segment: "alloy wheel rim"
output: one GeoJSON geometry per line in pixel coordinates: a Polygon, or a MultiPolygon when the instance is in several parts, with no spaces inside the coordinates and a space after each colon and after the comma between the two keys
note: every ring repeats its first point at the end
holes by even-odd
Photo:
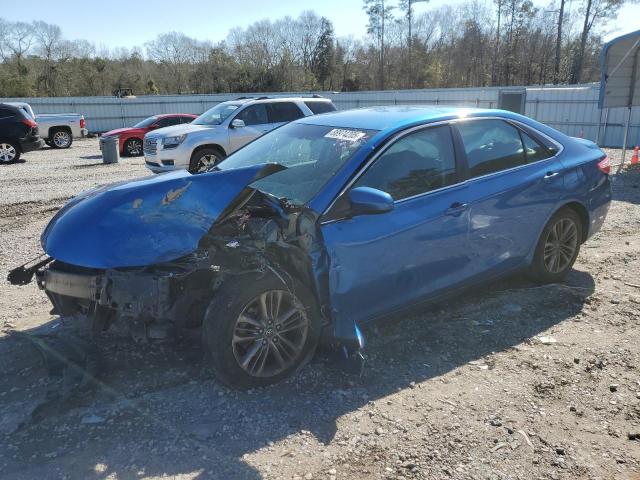
{"type": "Polygon", "coordinates": [[[563,218],[556,222],[549,231],[545,242],[544,251],[544,263],[547,270],[551,273],[555,274],[564,271],[571,263],[575,254],[578,243],[578,232],[577,227],[574,221],[568,218],[563,218]]]}
{"type": "Polygon", "coordinates": [[[0,161],[4,163],[9,163],[15,159],[16,153],[15,147],[9,144],[5,143],[0,143],[0,161]]]}
{"type": "Polygon", "coordinates": [[[127,150],[130,155],[138,155],[141,153],[142,147],[142,143],[134,140],[135,141],[130,141],[127,145],[127,150]]]}
{"type": "Polygon", "coordinates": [[[199,159],[197,168],[196,172],[207,172],[218,163],[218,157],[213,154],[205,154],[199,159]]]}
{"type": "Polygon", "coordinates": [[[56,146],[61,147],[66,147],[69,143],[70,137],[68,133],[59,131],[54,134],[53,140],[56,146]]]}
{"type": "Polygon", "coordinates": [[[282,290],[271,290],[262,293],[249,302],[238,317],[233,331],[232,346],[234,356],[240,368],[250,375],[256,377],[272,377],[285,371],[295,364],[303,353],[309,330],[309,320],[304,308],[296,298],[290,292],[282,290]]]}

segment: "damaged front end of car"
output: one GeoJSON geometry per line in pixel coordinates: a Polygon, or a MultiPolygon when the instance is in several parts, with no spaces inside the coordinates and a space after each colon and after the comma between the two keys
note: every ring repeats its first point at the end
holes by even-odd
{"type": "MultiPolygon", "coordinates": [[[[38,286],[46,292],[54,307],[53,313],[63,316],[82,315],[89,319],[95,332],[105,330],[115,323],[125,326],[136,340],[145,342],[167,338],[176,333],[198,332],[212,298],[230,278],[249,273],[275,274],[286,286],[290,277],[306,285],[315,295],[324,338],[334,339],[328,288],[329,261],[323,246],[315,212],[304,206],[294,205],[251,187],[252,182],[286,168],[276,164],[264,164],[194,176],[181,172],[105,187],[84,193],[62,208],[46,228],[42,236],[42,246],[48,258],[39,260],[31,269],[23,266],[11,272],[10,282],[24,284],[35,272],[38,286]]],[[[351,354],[363,345],[357,329],[342,345],[351,354]]]]}

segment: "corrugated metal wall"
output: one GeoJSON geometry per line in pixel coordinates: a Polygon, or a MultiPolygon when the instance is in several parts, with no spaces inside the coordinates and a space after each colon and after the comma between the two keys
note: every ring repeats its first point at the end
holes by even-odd
{"type": "MultiPolygon", "coordinates": [[[[302,94],[318,93],[331,99],[340,110],[378,105],[409,104],[423,104],[427,105],[442,104],[471,107],[498,108],[501,92],[513,92],[526,91],[525,114],[570,135],[579,136],[597,141],[604,146],[621,146],[626,118],[626,109],[599,110],[597,105],[599,84],[586,85],[551,87],[507,87],[377,91],[339,93],[333,92],[306,92],[302,94]]],[[[174,112],[199,114],[217,103],[244,95],[251,96],[269,95],[274,96],[298,95],[298,92],[271,94],[233,94],[142,96],[128,99],[120,99],[112,97],[71,97],[49,98],[5,99],[3,101],[25,101],[31,104],[36,113],[61,113],[74,112],[84,114],[89,128],[92,132],[103,132],[111,129],[129,126],[151,115],[174,112]]],[[[632,146],[640,143],[640,107],[633,109],[628,144],[632,146]]]]}

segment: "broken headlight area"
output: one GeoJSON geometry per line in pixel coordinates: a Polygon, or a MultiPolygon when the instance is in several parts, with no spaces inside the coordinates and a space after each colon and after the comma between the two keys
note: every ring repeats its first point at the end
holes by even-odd
{"type": "Polygon", "coordinates": [[[141,325],[156,333],[148,336],[162,337],[166,335],[160,333],[174,326],[189,326],[191,315],[191,308],[197,306],[198,302],[206,298],[206,293],[210,291],[216,272],[207,265],[201,264],[201,260],[194,256],[174,263],[142,268],[112,269],[106,270],[84,268],[55,261],[46,268],[37,272],[37,284],[46,292],[54,307],[53,313],[63,316],[85,315],[92,321],[96,330],[104,330],[117,320],[127,320],[132,324],[141,325]]]}

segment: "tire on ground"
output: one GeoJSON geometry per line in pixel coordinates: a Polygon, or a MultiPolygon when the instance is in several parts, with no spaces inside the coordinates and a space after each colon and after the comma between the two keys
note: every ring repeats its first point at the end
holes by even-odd
{"type": "Polygon", "coordinates": [[[556,212],[547,223],[541,234],[535,249],[534,256],[529,272],[531,277],[535,280],[542,283],[556,283],[562,281],[571,269],[579,253],[580,245],[582,242],[584,225],[578,213],[570,207],[563,207],[556,212]],[[554,272],[549,269],[545,262],[545,246],[552,230],[561,220],[567,220],[574,223],[576,230],[575,232],[576,240],[575,248],[569,262],[559,271],[554,272]]]}
{"type": "Polygon", "coordinates": [[[73,137],[71,133],[68,129],[64,128],[55,128],[50,131],[49,138],[50,144],[52,148],[59,149],[64,149],[68,148],[72,145],[73,141],[73,137]],[[64,142],[56,143],[56,135],[59,135],[60,139],[64,139],[64,142]]]}
{"type": "Polygon", "coordinates": [[[143,153],[143,143],[141,139],[137,138],[129,138],[125,143],[123,147],[123,151],[124,155],[129,156],[141,156],[143,153]],[[132,151],[136,147],[138,148],[131,153],[132,151]]]}
{"type": "Polygon", "coordinates": [[[287,281],[287,286],[274,274],[268,272],[264,274],[247,274],[227,279],[226,283],[216,292],[206,311],[203,324],[203,341],[209,352],[214,373],[219,380],[232,388],[245,389],[269,385],[279,382],[292,375],[304,366],[313,357],[320,337],[320,315],[315,298],[306,286],[295,280],[287,281]],[[302,305],[309,321],[306,339],[300,353],[292,364],[281,372],[269,377],[254,376],[245,371],[239,364],[234,353],[232,342],[236,321],[247,306],[262,293],[271,290],[284,290],[293,294],[302,305]]]}
{"type": "Polygon", "coordinates": [[[218,163],[225,158],[224,153],[219,149],[215,147],[205,147],[199,149],[194,152],[191,157],[188,171],[193,174],[194,173],[201,173],[205,171],[201,167],[201,160],[208,155],[215,157],[214,162],[210,167],[218,163]]]}
{"type": "Polygon", "coordinates": [[[19,160],[21,155],[20,148],[18,142],[10,140],[0,140],[0,150],[5,150],[1,148],[5,145],[11,147],[13,152],[14,152],[13,156],[10,160],[6,159],[5,155],[2,155],[0,159],[0,164],[6,164],[15,162],[19,160]]]}

